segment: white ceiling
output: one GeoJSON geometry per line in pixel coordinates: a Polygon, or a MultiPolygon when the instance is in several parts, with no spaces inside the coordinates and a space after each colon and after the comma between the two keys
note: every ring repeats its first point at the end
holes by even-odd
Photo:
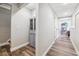
{"type": "Polygon", "coordinates": [[[28,3],[30,4],[26,5],[26,9],[27,8],[31,10],[34,10],[36,7],[36,3],[28,3]]]}
{"type": "Polygon", "coordinates": [[[77,3],[67,3],[69,4],[61,3],[52,3],[50,4],[49,4],[52,9],[53,10],[54,10],[58,17],[67,17],[71,16],[78,5],[77,3]]]}

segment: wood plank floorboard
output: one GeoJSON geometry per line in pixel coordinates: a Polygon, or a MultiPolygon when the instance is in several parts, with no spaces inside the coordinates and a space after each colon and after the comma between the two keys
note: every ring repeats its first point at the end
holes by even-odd
{"type": "Polygon", "coordinates": [[[51,48],[48,52],[46,56],[77,56],[76,52],[72,44],[72,43],[68,37],[64,34],[65,35],[62,35],[59,37],[58,38],[54,44],[53,44],[51,48]]]}
{"type": "Polygon", "coordinates": [[[17,50],[13,52],[10,52],[10,46],[8,45],[1,47],[0,48],[0,56],[35,56],[35,48],[33,48],[30,44],[17,50]]]}

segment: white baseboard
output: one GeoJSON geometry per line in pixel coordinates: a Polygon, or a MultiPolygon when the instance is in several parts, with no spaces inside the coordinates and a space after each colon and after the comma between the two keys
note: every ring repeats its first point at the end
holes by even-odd
{"type": "Polygon", "coordinates": [[[55,39],[59,39],[57,38],[61,35],[58,35],[58,37],[57,35],[55,39]]]}
{"type": "Polygon", "coordinates": [[[21,48],[29,44],[29,42],[22,44],[16,47],[9,49],[12,51],[10,52],[16,51],[16,50],[21,48]]]}
{"type": "Polygon", "coordinates": [[[9,44],[8,42],[3,42],[5,43],[1,43],[0,46],[3,46],[9,44]]]}
{"type": "Polygon", "coordinates": [[[8,39],[8,40],[2,43],[0,43],[0,46],[3,46],[9,44],[9,42],[7,42],[11,39],[8,39]]]}
{"type": "Polygon", "coordinates": [[[43,56],[45,56],[48,52],[54,43],[55,43],[56,39],[55,40],[55,41],[50,44],[50,45],[44,53],[43,56]]]}
{"type": "Polygon", "coordinates": [[[71,38],[69,39],[71,40],[73,47],[74,45],[74,48],[78,56],[79,56],[79,52],[76,46],[71,38]]]}

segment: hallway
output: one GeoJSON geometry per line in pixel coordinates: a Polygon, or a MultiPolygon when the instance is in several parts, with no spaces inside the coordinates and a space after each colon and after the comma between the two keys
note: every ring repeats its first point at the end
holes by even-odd
{"type": "Polygon", "coordinates": [[[77,55],[71,42],[69,38],[65,35],[61,35],[56,41],[47,54],[47,56],[77,56],[77,55]]]}

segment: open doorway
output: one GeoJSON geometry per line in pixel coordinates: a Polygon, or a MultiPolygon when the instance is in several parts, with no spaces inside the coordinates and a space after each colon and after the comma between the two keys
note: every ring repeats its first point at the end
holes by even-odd
{"type": "Polygon", "coordinates": [[[36,47],[35,43],[36,37],[35,39],[36,33],[36,14],[37,10],[36,12],[37,7],[36,9],[37,4],[33,3],[14,3],[8,4],[10,3],[3,3],[5,4],[0,4],[0,56],[35,56],[35,51],[36,47]]]}
{"type": "Polygon", "coordinates": [[[0,3],[0,55],[11,55],[10,52],[11,40],[10,41],[11,35],[11,5],[10,5],[7,3],[0,3]]]}
{"type": "Polygon", "coordinates": [[[59,23],[60,27],[59,25],[60,31],[60,33],[59,31],[60,35],[65,35],[69,37],[70,37],[70,33],[71,23],[71,18],[61,18],[60,20],[59,18],[59,23]]]}
{"type": "Polygon", "coordinates": [[[24,56],[35,56],[35,48],[36,50],[35,43],[35,37],[36,33],[35,35],[35,29],[34,24],[35,26],[35,22],[36,18],[35,20],[36,16],[36,5],[38,4],[32,3],[34,4],[30,3],[22,3],[24,4],[19,3],[17,4],[13,4],[13,8],[12,11],[13,9],[12,20],[12,33],[11,37],[12,35],[11,42],[11,49],[12,55],[17,56],[21,56],[19,55],[24,56]]]}

